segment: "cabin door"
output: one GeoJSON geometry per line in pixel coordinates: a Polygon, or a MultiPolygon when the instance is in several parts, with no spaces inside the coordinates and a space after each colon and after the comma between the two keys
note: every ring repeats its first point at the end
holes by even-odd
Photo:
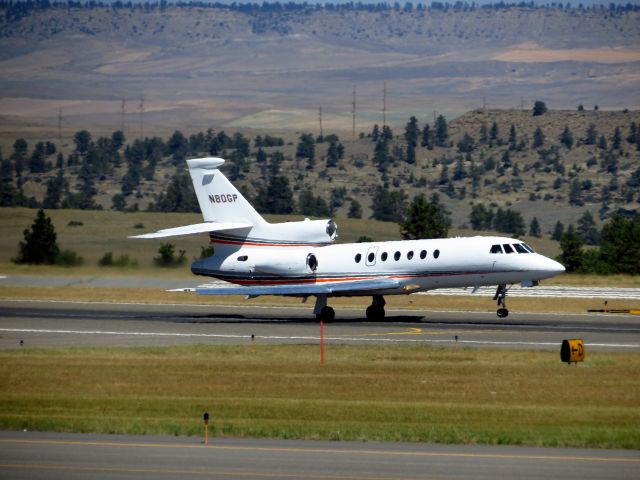
{"type": "Polygon", "coordinates": [[[378,246],[373,246],[369,248],[367,252],[365,265],[369,266],[373,266],[376,264],[377,256],[378,246]]]}

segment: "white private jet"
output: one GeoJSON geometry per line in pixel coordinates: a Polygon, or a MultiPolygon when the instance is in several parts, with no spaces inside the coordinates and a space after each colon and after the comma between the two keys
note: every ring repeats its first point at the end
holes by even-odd
{"type": "Polygon", "coordinates": [[[263,295],[280,295],[306,298],[316,296],[314,313],[318,319],[332,321],[336,312],[326,303],[329,297],[372,296],[372,303],[366,310],[367,319],[380,319],[384,317],[384,295],[408,294],[440,288],[471,287],[475,290],[480,286],[497,285],[495,297],[498,305],[497,315],[504,318],[509,314],[506,306],[507,286],[518,282],[525,286],[536,286],[539,280],[549,278],[566,271],[560,263],[534,252],[532,248],[517,239],[502,237],[469,237],[342,244],[333,244],[338,235],[337,226],[333,220],[309,220],[272,224],[265,221],[261,216],[229,181],[219,169],[224,162],[220,157],[187,160],[189,170],[205,223],[161,230],[131,238],[158,238],[208,232],[215,252],[211,257],[195,261],[190,268],[194,274],[218,278],[237,285],[226,287],[200,287],[189,290],[208,295],[245,295],[251,298],[263,295]]]}

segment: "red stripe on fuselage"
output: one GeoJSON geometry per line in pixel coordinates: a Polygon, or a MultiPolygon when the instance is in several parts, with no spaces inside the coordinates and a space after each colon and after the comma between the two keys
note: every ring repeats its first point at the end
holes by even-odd
{"type": "MultiPolygon", "coordinates": [[[[417,278],[439,277],[469,275],[484,275],[492,273],[509,273],[507,272],[459,272],[454,273],[449,272],[445,273],[415,274],[399,274],[377,275],[362,277],[336,277],[297,279],[265,280],[239,279],[229,279],[225,280],[235,284],[248,286],[269,285],[304,285],[316,283],[332,283],[349,282],[368,281],[380,278],[406,279],[417,278]]],[[[354,287],[358,286],[354,282],[354,287]]]]}

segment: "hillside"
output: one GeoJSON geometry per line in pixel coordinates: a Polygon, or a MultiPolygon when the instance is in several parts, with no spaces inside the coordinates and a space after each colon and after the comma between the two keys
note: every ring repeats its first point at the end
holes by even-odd
{"type": "MultiPolygon", "coordinates": [[[[270,134],[279,139],[278,133],[259,131],[228,136],[246,142],[241,155],[239,148],[227,147],[213,153],[227,158],[226,172],[255,202],[268,185],[275,167],[279,176],[287,177],[299,214],[302,208],[301,194],[308,189],[326,205],[334,204],[334,216],[346,218],[354,200],[361,204],[364,219],[371,215],[373,202],[379,187],[404,193],[408,202],[418,193],[437,194],[451,212],[454,227],[468,225],[471,206],[476,203],[517,210],[522,213],[527,226],[534,216],[540,221],[545,237],[559,219],[566,224],[575,222],[584,211],[589,210],[598,222],[618,211],[637,211],[640,200],[640,143],[630,135],[634,125],[640,125],[640,112],[551,111],[533,117],[531,111],[476,110],[467,113],[448,123],[448,135],[444,146],[422,146],[419,139],[415,154],[415,163],[408,163],[405,129],[396,129],[387,146],[388,152],[383,164],[376,156],[376,143],[369,134],[358,139],[338,138],[334,146],[342,145],[344,153],[334,166],[328,161],[330,142],[315,143],[314,163],[304,156],[296,156],[300,137],[292,132],[283,134],[281,146],[256,147],[256,140],[270,134]],[[566,127],[573,139],[570,147],[559,140],[566,127]],[[538,127],[544,136],[541,145],[534,145],[538,127]],[[466,135],[472,139],[470,144],[459,143],[466,135]],[[619,133],[619,145],[614,145],[616,128],[619,133]]],[[[153,160],[152,174],[143,173],[139,184],[127,194],[123,186],[130,170],[131,150],[143,145],[136,140],[120,147],[113,163],[99,164],[100,145],[109,145],[109,138],[98,139],[94,136],[85,153],[78,150],[78,143],[69,138],[57,143],[57,151],[43,157],[44,173],[28,172],[33,157],[34,144],[28,144],[24,169],[20,182],[26,196],[42,202],[59,171],[66,181],[68,191],[73,195],[83,190],[83,179],[94,169],[103,169],[91,177],[95,187],[95,201],[104,209],[112,208],[114,196],[121,196],[120,208],[146,209],[170,188],[177,170],[184,167],[182,156],[209,155],[213,146],[206,138],[214,139],[221,132],[184,132],[184,136],[152,140],[148,140],[138,168],[147,173],[153,160]],[[178,137],[183,138],[184,148],[177,159],[174,147],[178,137]],[[59,168],[55,168],[59,152],[62,159],[59,168]]],[[[15,161],[5,156],[5,163],[15,168],[15,161]]],[[[419,119],[418,125],[422,137],[425,122],[419,119]]],[[[189,181],[183,181],[180,188],[192,189],[189,181]]],[[[9,168],[12,184],[19,185],[9,168]]]]}
{"type": "Polygon", "coordinates": [[[104,134],[125,126],[127,135],[139,134],[140,98],[144,97],[144,132],[168,135],[175,129],[204,130],[210,127],[315,130],[318,124],[318,105],[322,105],[324,126],[332,131],[351,131],[352,86],[357,86],[357,131],[364,131],[381,122],[382,90],[387,81],[387,123],[399,128],[412,115],[429,119],[435,110],[451,118],[486,104],[490,108],[530,107],[539,98],[555,109],[573,109],[579,104],[615,110],[640,108],[640,13],[637,9],[527,8],[387,8],[250,6],[226,7],[40,8],[18,12],[0,7],[0,134],[14,137],[32,131],[57,133],[60,116],[62,133],[71,134],[83,126],[104,134]]]}

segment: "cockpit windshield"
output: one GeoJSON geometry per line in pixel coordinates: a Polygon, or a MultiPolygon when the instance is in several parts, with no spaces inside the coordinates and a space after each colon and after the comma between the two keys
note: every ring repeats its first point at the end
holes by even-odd
{"type": "Polygon", "coordinates": [[[491,246],[490,251],[491,254],[500,254],[505,253],[510,254],[516,252],[522,254],[535,253],[531,247],[524,243],[515,243],[513,244],[495,244],[491,246]]]}

